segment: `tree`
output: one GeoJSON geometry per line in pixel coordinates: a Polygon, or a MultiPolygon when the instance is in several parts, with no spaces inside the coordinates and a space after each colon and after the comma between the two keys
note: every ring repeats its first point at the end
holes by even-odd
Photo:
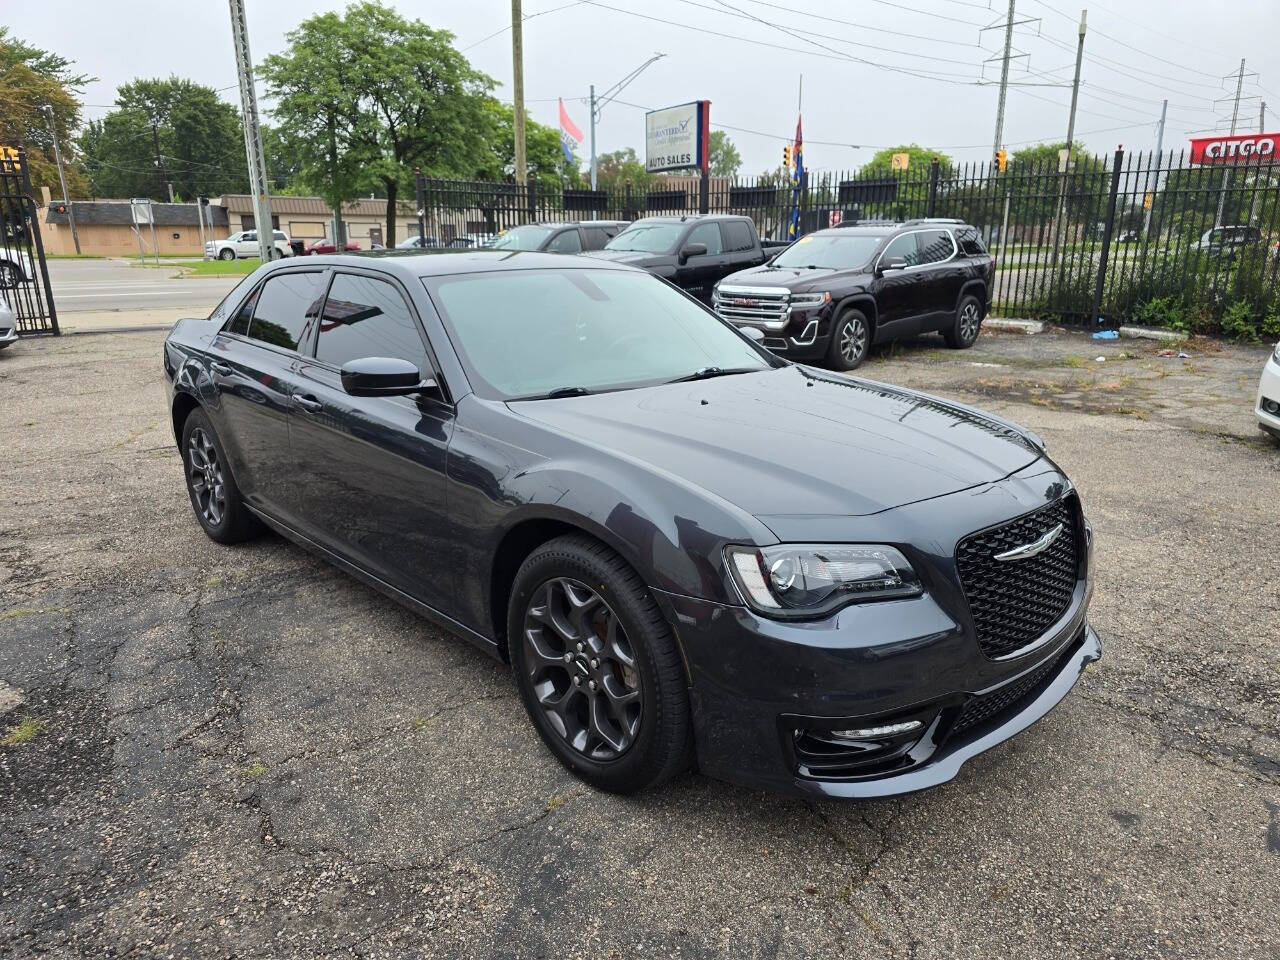
{"type": "Polygon", "coordinates": [[[904,153],[909,157],[909,171],[913,173],[929,169],[934,158],[938,158],[941,176],[948,177],[953,173],[954,161],[942,151],[923,147],[913,143],[883,149],[876,152],[868,163],[862,166],[859,172],[860,177],[869,177],[892,174],[892,158],[895,154],[904,153]]]}
{"type": "Polygon", "coordinates": [[[175,197],[189,200],[196,196],[248,191],[248,178],[241,121],[237,109],[220,99],[213,89],[173,75],[167,79],[137,79],[118,87],[115,109],[100,120],[91,122],[80,137],[80,145],[96,196],[146,196],[165,202],[169,197],[155,164],[155,137],[159,140],[165,180],[173,185],[175,197]]]}
{"type": "Polygon", "coordinates": [[[60,185],[53,152],[54,135],[63,153],[65,174],[70,195],[74,197],[88,196],[88,183],[76,165],[75,145],[70,132],[80,125],[80,105],[76,95],[91,78],[73,71],[72,62],[58,55],[32,46],[10,35],[7,27],[0,26],[0,145],[25,145],[28,152],[28,167],[34,189],[47,185],[55,195],[60,195],[60,185]]]}
{"type": "MultiPolygon", "coordinates": [[[[487,128],[485,135],[485,150],[471,175],[479,179],[504,180],[514,176],[514,108],[490,97],[484,105],[487,128]]],[[[566,163],[562,149],[558,130],[536,122],[526,117],[526,177],[550,188],[559,188],[566,180],[577,180],[577,163],[566,163]]]]}
{"type": "Polygon", "coordinates": [[[741,157],[734,144],[723,130],[715,130],[710,133],[708,150],[709,154],[710,175],[731,177],[736,176],[741,166],[741,157]]]}
{"type": "Polygon", "coordinates": [[[262,70],[268,96],[276,100],[274,114],[290,152],[298,161],[301,178],[324,196],[335,212],[365,189],[376,188],[387,197],[386,244],[394,245],[396,237],[396,204],[401,188],[411,183],[414,166],[436,176],[472,175],[492,162],[485,135],[492,130],[491,113],[486,106],[494,80],[473,68],[452,45],[453,34],[404,17],[374,2],[349,5],[344,14],[324,13],[304,21],[288,35],[289,49],[265,59],[262,70]]]}
{"type": "Polygon", "coordinates": [[[632,184],[634,190],[645,192],[650,188],[655,179],[654,175],[649,173],[633,148],[629,147],[608,153],[597,155],[597,183],[600,190],[622,190],[628,181],[632,184]]]}
{"type": "MultiPolygon", "coordinates": [[[[1015,189],[1010,209],[1011,221],[1025,225],[1044,224],[1056,218],[1057,212],[1056,190],[1058,186],[1059,152],[1066,146],[1065,142],[1036,144],[1014,152],[1009,161],[1009,175],[1043,179],[1024,180],[1022,189],[1015,189]]],[[[1076,142],[1071,148],[1069,173],[1065,185],[1066,219],[1082,223],[1102,219],[1109,185],[1108,165],[1100,158],[1089,154],[1082,143],[1076,142]]]]}

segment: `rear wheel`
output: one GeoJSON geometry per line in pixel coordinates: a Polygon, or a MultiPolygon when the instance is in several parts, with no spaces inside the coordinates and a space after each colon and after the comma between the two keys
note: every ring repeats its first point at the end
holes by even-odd
{"type": "Polygon", "coordinates": [[[954,325],[942,333],[948,346],[955,349],[966,349],[972,346],[977,339],[983,317],[982,303],[974,295],[965,295],[958,305],[954,325]]]}
{"type": "Polygon", "coordinates": [[[508,612],[510,655],[516,684],[536,730],[556,757],[580,778],[598,788],[623,794],[638,791],[665,781],[690,765],[692,758],[688,692],[681,661],[672,632],[640,577],[613,551],[583,534],[557,538],[536,549],[523,563],[514,581],[508,612]]]}
{"type": "Polygon", "coordinates": [[[219,252],[218,257],[220,260],[227,261],[234,260],[236,256],[235,251],[228,247],[229,248],[224,248],[219,252]]]}
{"type": "Polygon", "coordinates": [[[16,288],[24,278],[23,272],[14,264],[6,261],[7,262],[0,262],[0,288],[16,288]]]}
{"type": "Polygon", "coordinates": [[[849,308],[840,314],[836,321],[828,350],[828,361],[832,368],[841,371],[849,371],[858,367],[866,357],[870,343],[870,327],[864,314],[857,309],[849,308]]]}
{"type": "Polygon", "coordinates": [[[208,536],[217,542],[229,544],[252,538],[261,532],[261,524],[244,505],[220,440],[203,410],[195,409],[188,415],[182,430],[182,450],[187,488],[196,517],[208,536]]]}

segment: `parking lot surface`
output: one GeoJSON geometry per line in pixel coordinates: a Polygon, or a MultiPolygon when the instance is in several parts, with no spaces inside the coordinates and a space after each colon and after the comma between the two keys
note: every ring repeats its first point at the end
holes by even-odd
{"type": "Polygon", "coordinates": [[[276,536],[231,549],[207,541],[191,514],[162,397],[159,332],[23,342],[0,357],[0,863],[0,955],[103,956],[921,957],[1274,957],[1280,955],[1280,577],[1280,451],[1254,428],[1250,404],[1266,350],[1192,343],[1189,358],[1159,357],[1157,344],[1096,344],[1079,335],[983,336],[973,350],[953,353],[931,338],[876,353],[859,373],[992,408],[1037,430],[1079,487],[1097,536],[1095,622],[1105,653],[1061,706],[1025,734],[966,765],[956,782],[921,794],[870,802],[815,802],[739,789],[692,774],[634,799],[591,792],[558,765],[526,722],[507,669],[276,536]]]}

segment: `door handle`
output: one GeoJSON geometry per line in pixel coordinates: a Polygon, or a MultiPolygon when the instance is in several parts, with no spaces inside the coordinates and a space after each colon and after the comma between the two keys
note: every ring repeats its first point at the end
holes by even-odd
{"type": "Polygon", "coordinates": [[[312,396],[295,394],[292,399],[294,404],[309,413],[315,413],[322,409],[322,403],[312,396]]]}
{"type": "Polygon", "coordinates": [[[231,376],[234,372],[231,366],[220,361],[212,361],[209,368],[215,373],[225,376],[231,376]]]}

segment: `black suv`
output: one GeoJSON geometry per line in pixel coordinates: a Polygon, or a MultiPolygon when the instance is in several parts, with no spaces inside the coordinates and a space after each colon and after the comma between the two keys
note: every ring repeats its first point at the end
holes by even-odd
{"type": "Polygon", "coordinates": [[[488,247],[494,249],[572,254],[603,249],[608,242],[627,226],[627,221],[587,221],[581,222],[538,223],[517,226],[504,231],[488,247]]]}
{"type": "Polygon", "coordinates": [[[941,332],[951,348],[967,348],[973,344],[992,299],[995,259],[987,252],[977,229],[958,220],[922,219],[904,222],[862,221],[809,233],[762,266],[728,275],[714,289],[712,303],[719,315],[738,326],[755,328],[764,334],[763,345],[788,359],[823,360],[837,370],[851,370],[863,362],[871,344],[929,332],[941,332]]]}

